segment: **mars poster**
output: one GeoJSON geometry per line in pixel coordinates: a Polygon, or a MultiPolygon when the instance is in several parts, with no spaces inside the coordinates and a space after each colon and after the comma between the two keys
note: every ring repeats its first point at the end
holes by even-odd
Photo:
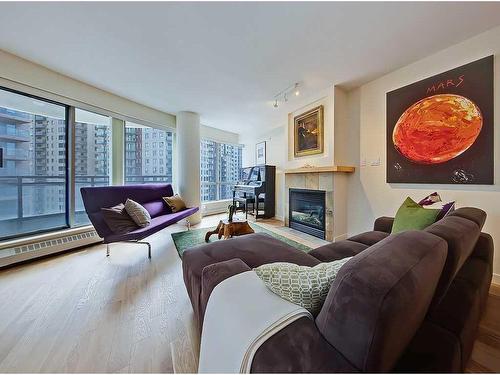
{"type": "Polygon", "coordinates": [[[493,85],[494,57],[490,56],[437,75],[387,93],[387,182],[392,183],[484,184],[494,184],[494,160],[493,85]]]}

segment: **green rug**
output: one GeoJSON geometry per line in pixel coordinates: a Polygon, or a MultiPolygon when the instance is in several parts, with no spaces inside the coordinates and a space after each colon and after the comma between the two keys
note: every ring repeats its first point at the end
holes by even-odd
{"type": "MultiPolygon", "coordinates": [[[[171,234],[175,245],[179,255],[182,259],[182,255],[185,250],[195,246],[200,245],[205,243],[205,235],[208,231],[216,229],[213,227],[211,228],[203,228],[174,233],[171,234]]],[[[298,249],[305,252],[309,252],[311,248],[267,229],[256,223],[249,223],[253,230],[257,233],[265,233],[298,249]]],[[[210,243],[218,241],[217,235],[212,235],[210,238],[210,243]]]]}

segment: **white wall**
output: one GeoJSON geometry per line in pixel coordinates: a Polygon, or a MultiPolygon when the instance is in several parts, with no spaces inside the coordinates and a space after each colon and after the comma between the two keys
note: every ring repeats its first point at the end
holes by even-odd
{"type": "MultiPolygon", "coordinates": [[[[244,138],[243,166],[251,166],[255,164],[255,144],[266,140],[266,164],[277,166],[276,187],[276,218],[283,220],[285,216],[285,180],[283,170],[301,167],[307,164],[317,166],[351,165],[353,160],[353,149],[347,142],[350,135],[347,107],[348,95],[340,89],[332,86],[318,94],[315,98],[305,99],[294,107],[291,112],[283,116],[282,124],[252,138],[244,138]],[[294,146],[293,139],[294,117],[320,105],[324,106],[324,154],[294,158],[294,146]]],[[[334,199],[335,203],[335,209],[341,218],[347,208],[345,201],[345,188],[347,177],[342,176],[335,180],[340,185],[334,188],[338,193],[334,199]]],[[[338,221],[337,229],[344,234],[347,230],[346,222],[338,221]]],[[[354,157],[358,156],[355,151],[354,157]]]]}
{"type": "Polygon", "coordinates": [[[123,120],[144,122],[157,127],[175,127],[175,116],[137,103],[94,87],[36,64],[4,51],[0,50],[0,86],[6,87],[66,104],[77,106],[83,109],[93,110],[88,105],[101,109],[103,113],[123,120]]]}
{"type": "MultiPolygon", "coordinates": [[[[495,130],[495,186],[426,185],[422,184],[386,184],[386,96],[387,92],[489,55],[500,53],[500,27],[482,34],[393,72],[367,84],[349,93],[347,103],[349,118],[349,126],[351,130],[349,146],[355,148],[359,147],[359,159],[357,165],[366,160],[367,166],[362,166],[349,182],[348,217],[348,233],[353,234],[370,229],[376,217],[384,215],[393,216],[403,199],[408,195],[417,199],[437,190],[446,201],[456,200],[458,206],[475,206],[483,209],[489,214],[484,230],[493,236],[496,248],[494,264],[494,271],[497,275],[497,282],[500,272],[500,191],[499,130],[495,130]],[[382,161],[380,166],[369,165],[378,158],[382,161]]],[[[495,56],[495,113],[494,122],[497,127],[500,114],[500,58],[495,56]]]]}

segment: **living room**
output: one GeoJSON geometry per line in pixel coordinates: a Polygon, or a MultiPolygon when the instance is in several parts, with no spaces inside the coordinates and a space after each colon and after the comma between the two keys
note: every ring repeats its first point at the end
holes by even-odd
{"type": "Polygon", "coordinates": [[[53,372],[222,373],[255,372],[500,372],[500,255],[499,147],[495,128],[499,106],[500,3],[494,2],[26,2],[4,2],[0,4],[0,292],[0,372],[53,372]]]}

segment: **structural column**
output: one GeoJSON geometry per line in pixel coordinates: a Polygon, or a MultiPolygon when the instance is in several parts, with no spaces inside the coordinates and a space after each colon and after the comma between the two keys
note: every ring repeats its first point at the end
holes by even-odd
{"type": "MultiPolygon", "coordinates": [[[[201,207],[200,186],[200,116],[196,113],[184,111],[178,113],[176,117],[177,150],[178,162],[178,183],[180,194],[185,201],[188,207],[201,207]]],[[[201,219],[201,213],[199,210],[196,214],[192,215],[189,219],[192,224],[200,223],[201,219]]]]}

